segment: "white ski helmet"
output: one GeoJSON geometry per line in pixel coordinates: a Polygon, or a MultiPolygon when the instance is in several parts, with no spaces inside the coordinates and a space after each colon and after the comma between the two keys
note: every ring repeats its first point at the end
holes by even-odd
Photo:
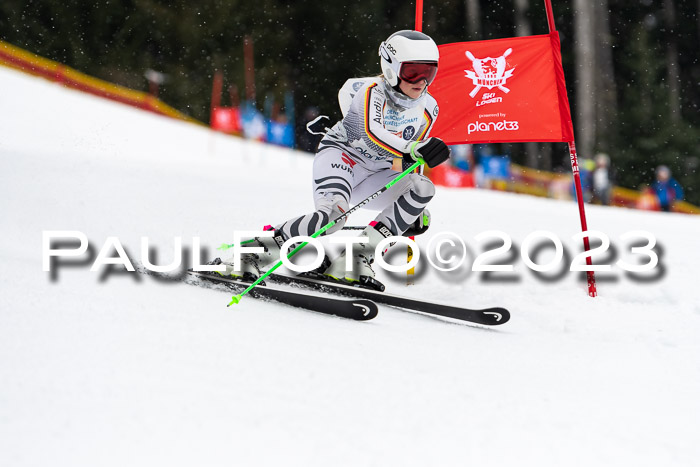
{"type": "Polygon", "coordinates": [[[393,34],[385,41],[380,44],[379,51],[381,69],[386,80],[393,87],[397,86],[401,80],[413,83],[425,79],[429,86],[437,73],[439,54],[438,48],[434,41],[424,33],[412,30],[402,30],[393,34]]]}

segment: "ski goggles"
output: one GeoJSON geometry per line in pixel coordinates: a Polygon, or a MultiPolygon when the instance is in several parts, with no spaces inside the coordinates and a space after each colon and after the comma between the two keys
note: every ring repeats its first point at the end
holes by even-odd
{"type": "Polygon", "coordinates": [[[422,80],[426,80],[427,84],[430,85],[437,74],[438,66],[437,62],[404,62],[401,66],[399,74],[400,79],[411,84],[415,84],[422,80]]]}

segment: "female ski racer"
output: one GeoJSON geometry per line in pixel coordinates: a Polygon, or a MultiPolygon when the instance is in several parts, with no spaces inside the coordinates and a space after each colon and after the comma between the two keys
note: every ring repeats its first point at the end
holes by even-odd
{"type": "MultiPolygon", "coordinates": [[[[398,175],[392,168],[393,158],[403,158],[404,170],[415,162],[413,153],[432,168],[447,160],[451,154],[444,141],[428,135],[438,115],[438,103],[426,90],[437,74],[439,55],[437,44],[428,36],[418,31],[402,30],[392,35],[378,47],[383,76],[348,80],[339,92],[339,99],[344,118],[327,131],[319,145],[313,166],[313,187],[315,211],[289,220],[277,226],[270,237],[256,237],[244,246],[264,247],[264,253],[245,253],[242,257],[240,270],[234,270],[232,258],[222,261],[226,268],[224,274],[254,280],[262,274],[263,269],[279,261],[281,244],[292,237],[309,236],[349,209],[350,203],[358,203],[383,187],[398,175]]],[[[319,271],[334,280],[350,283],[358,281],[367,286],[382,289],[371,268],[377,244],[386,237],[403,235],[410,227],[414,232],[428,227],[423,225],[425,207],[435,194],[434,186],[428,177],[412,172],[365,206],[382,212],[359,235],[368,238],[366,242],[352,245],[352,270],[346,270],[346,251],[332,262],[327,260],[319,271]]],[[[322,116],[309,124],[309,130],[322,129],[328,117],[322,116]]],[[[325,233],[332,233],[342,228],[345,222],[340,221],[325,233]]]]}

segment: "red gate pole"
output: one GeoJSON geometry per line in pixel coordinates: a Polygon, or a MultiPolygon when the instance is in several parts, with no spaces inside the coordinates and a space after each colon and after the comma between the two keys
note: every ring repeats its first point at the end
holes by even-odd
{"type": "MultiPolygon", "coordinates": [[[[575,142],[572,135],[572,140],[568,142],[571,166],[575,184],[577,201],[578,205],[582,231],[585,232],[588,230],[585,212],[583,195],[578,163],[575,142]]],[[[557,31],[555,25],[551,0],[544,0],[550,34],[557,31]]],[[[597,296],[595,276],[593,271],[587,271],[588,295],[592,297],[597,296]]],[[[583,242],[585,251],[589,251],[590,247],[589,238],[584,235],[583,242]]],[[[586,264],[592,267],[592,261],[590,255],[586,259],[586,264]]],[[[573,125],[571,120],[569,120],[570,134],[573,135],[573,125]]]]}
{"type": "Polygon", "coordinates": [[[422,32],[422,28],[423,8],[423,0],[416,0],[415,26],[415,30],[421,32],[422,32]]]}

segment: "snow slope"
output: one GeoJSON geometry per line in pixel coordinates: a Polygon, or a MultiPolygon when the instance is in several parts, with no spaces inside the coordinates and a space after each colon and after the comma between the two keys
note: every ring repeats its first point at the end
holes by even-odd
{"type": "MultiPolygon", "coordinates": [[[[700,300],[697,277],[699,217],[588,206],[589,226],[609,235],[621,258],[632,258],[619,235],[632,230],[652,231],[662,248],[660,275],[650,281],[634,281],[615,267],[592,300],[573,272],[551,282],[536,279],[517,255],[513,280],[488,281],[467,268],[440,274],[422,261],[415,285],[405,287],[403,277],[379,273],[392,292],[475,307],[498,305],[511,309],[512,322],[494,330],[469,327],[381,307],[379,318],[362,324],[248,299],[234,308],[227,308],[228,294],[180,285],[166,285],[132,273],[89,272],[90,262],[59,268],[54,281],[41,267],[42,230],[78,230],[86,233],[95,254],[109,236],[117,236],[132,258],[139,259],[141,236],[148,236],[163,264],[172,257],[175,236],[189,246],[196,235],[210,248],[230,240],[234,229],[255,229],[312,209],[309,179],[312,159],[307,155],[233,138],[69,90],[43,80],[0,68],[0,204],[2,241],[0,251],[0,466],[242,465],[583,465],[692,466],[699,459],[700,399],[700,300]]],[[[579,230],[577,209],[572,203],[495,192],[440,188],[431,208],[435,225],[419,241],[422,248],[437,233],[455,232],[469,244],[471,260],[481,245],[473,237],[490,229],[506,232],[518,247],[533,230],[549,230],[561,238],[570,254],[579,246],[569,238],[579,230]]],[[[360,213],[350,223],[368,222],[374,213],[360,213]]]]}

